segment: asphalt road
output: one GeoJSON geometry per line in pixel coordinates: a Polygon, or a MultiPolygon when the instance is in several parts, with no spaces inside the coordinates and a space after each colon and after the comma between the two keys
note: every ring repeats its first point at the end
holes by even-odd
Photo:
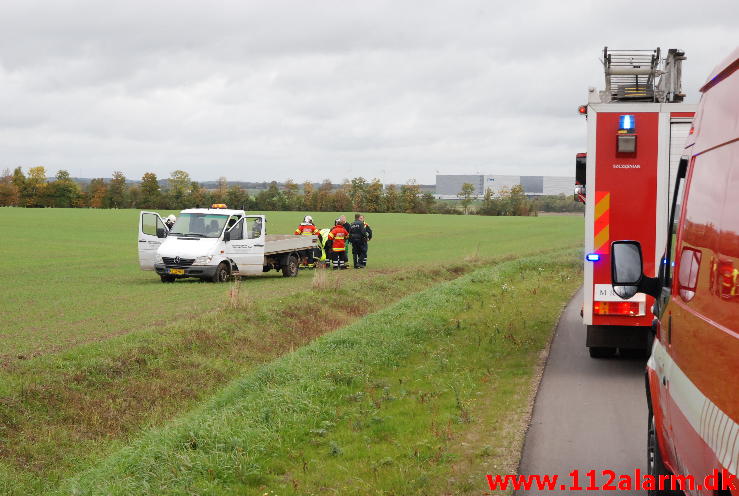
{"type": "MultiPolygon", "coordinates": [[[[645,474],[646,462],[647,412],[643,374],[646,359],[624,358],[590,359],[585,343],[585,328],[579,315],[582,299],[582,288],[568,304],[558,326],[535,403],[532,421],[527,433],[520,470],[520,474],[559,474],[559,482],[570,485],[570,472],[580,470],[580,485],[585,487],[590,483],[584,473],[594,468],[599,474],[602,469],[611,469],[617,474],[633,474],[637,467],[645,474]]],[[[519,491],[520,495],[563,494],[594,494],[593,491],[568,491],[519,491]]],[[[597,484],[601,486],[608,479],[600,474],[597,484]]],[[[638,493],[630,490],[628,494],[638,493]]]]}

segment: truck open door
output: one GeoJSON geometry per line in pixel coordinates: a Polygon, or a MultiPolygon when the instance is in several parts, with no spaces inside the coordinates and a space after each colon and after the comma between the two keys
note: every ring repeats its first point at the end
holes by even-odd
{"type": "Polygon", "coordinates": [[[244,273],[252,275],[261,273],[264,264],[264,260],[266,233],[266,218],[262,215],[249,215],[244,218],[244,239],[246,247],[242,256],[244,263],[244,273]]]}
{"type": "Polygon", "coordinates": [[[157,250],[167,235],[167,230],[161,217],[156,212],[148,212],[142,211],[139,216],[138,237],[138,253],[140,266],[142,270],[154,270],[154,266],[157,250]]]}
{"type": "Polygon", "coordinates": [[[257,275],[263,273],[265,240],[264,233],[265,216],[245,216],[224,233],[225,254],[237,264],[239,275],[257,275]]]}

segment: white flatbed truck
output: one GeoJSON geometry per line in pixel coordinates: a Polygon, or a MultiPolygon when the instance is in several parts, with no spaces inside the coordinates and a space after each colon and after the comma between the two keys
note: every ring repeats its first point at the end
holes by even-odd
{"type": "Polygon", "coordinates": [[[163,282],[173,282],[177,279],[191,277],[217,282],[223,282],[234,276],[258,275],[273,270],[282,271],[283,276],[292,277],[298,275],[300,260],[311,256],[319,246],[317,236],[266,235],[266,215],[247,215],[245,211],[229,209],[215,204],[212,208],[188,209],[181,211],[174,226],[169,231],[159,213],[140,211],[138,231],[138,255],[141,269],[155,271],[163,282]]]}

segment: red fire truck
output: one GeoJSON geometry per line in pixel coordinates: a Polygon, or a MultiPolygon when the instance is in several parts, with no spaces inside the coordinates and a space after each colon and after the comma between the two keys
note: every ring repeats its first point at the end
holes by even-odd
{"type": "Polygon", "coordinates": [[[650,311],[654,299],[641,293],[624,302],[612,291],[610,277],[610,242],[615,239],[631,239],[640,241],[643,250],[645,275],[655,276],[662,256],[667,236],[665,228],[673,182],[695,110],[695,105],[682,103],[684,96],[681,91],[681,63],[686,58],[682,51],[671,48],[663,59],[659,50],[613,50],[606,47],[603,53],[605,76],[605,91],[596,92],[594,88],[589,89],[588,104],[580,107],[579,112],[587,117],[587,153],[577,155],[575,199],[585,203],[585,247],[583,321],[587,328],[586,344],[592,358],[612,357],[618,349],[648,349],[651,335],[649,331],[653,318],[650,311]]]}
{"type": "MultiPolygon", "coordinates": [[[[665,262],[658,279],[644,277],[639,242],[635,240],[614,241],[611,246],[613,290],[625,297],[644,291],[656,298],[653,352],[647,364],[648,448],[648,473],[655,478],[675,474],[674,483],[683,480],[682,490],[689,496],[739,496],[739,396],[736,383],[739,371],[739,217],[739,52],[739,46],[711,73],[703,87],[693,130],[678,170],[670,217],[664,228],[673,233],[665,247],[665,262]]],[[[650,491],[649,495],[681,494],[675,491],[650,491]]]]}

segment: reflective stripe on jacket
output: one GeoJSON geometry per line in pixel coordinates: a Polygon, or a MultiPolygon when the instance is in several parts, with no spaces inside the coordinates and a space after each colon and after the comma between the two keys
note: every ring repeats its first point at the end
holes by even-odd
{"type": "Polygon", "coordinates": [[[315,225],[311,224],[301,223],[295,231],[294,234],[297,235],[318,235],[320,231],[318,229],[315,225]]]}
{"type": "Polygon", "coordinates": [[[346,251],[346,242],[348,238],[349,234],[347,230],[341,225],[336,225],[331,231],[328,236],[329,239],[332,240],[332,250],[335,252],[341,252],[346,251]]]}

